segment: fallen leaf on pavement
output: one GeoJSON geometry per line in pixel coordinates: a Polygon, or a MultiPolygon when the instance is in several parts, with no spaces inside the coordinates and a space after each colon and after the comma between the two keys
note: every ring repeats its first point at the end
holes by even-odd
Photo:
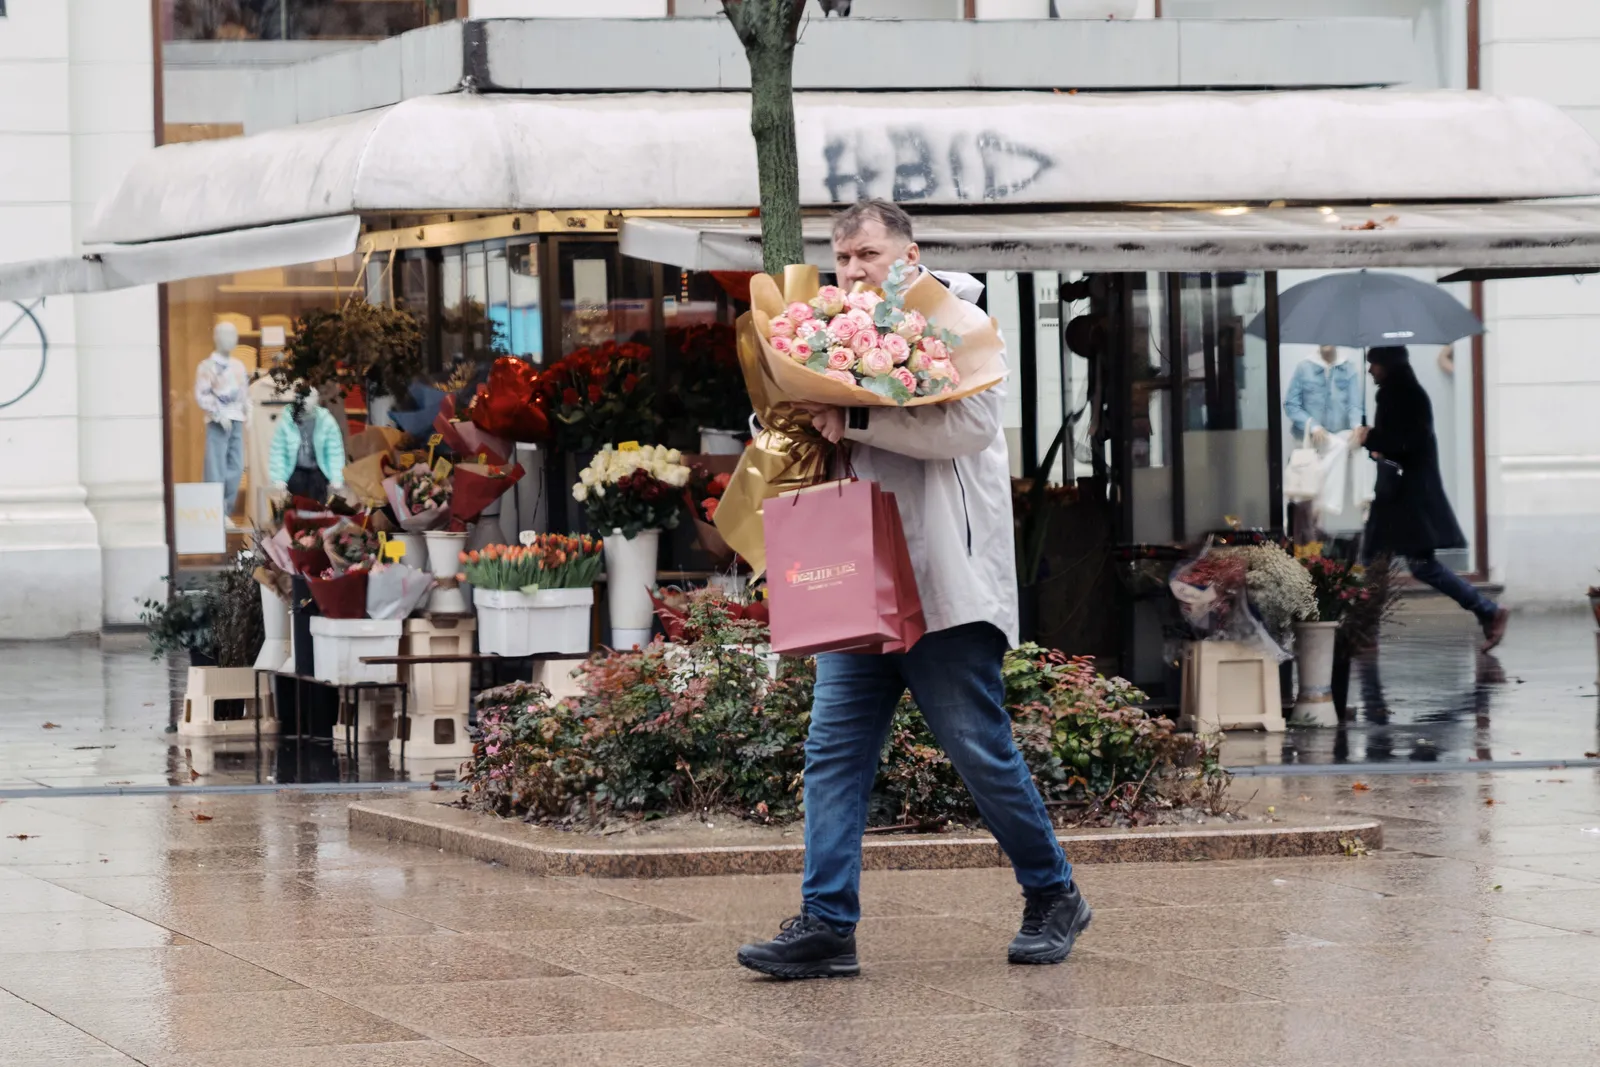
{"type": "Polygon", "coordinates": [[[43,724],[42,728],[48,730],[60,728],[59,724],[47,721],[43,724]]]}
{"type": "Polygon", "coordinates": [[[1360,792],[1365,791],[1370,791],[1370,786],[1363,782],[1358,781],[1352,784],[1352,791],[1360,792]]]}
{"type": "Polygon", "coordinates": [[[1594,759],[1600,759],[1600,752],[1585,752],[1584,754],[1585,758],[1594,759]]]}
{"type": "Polygon", "coordinates": [[[1492,891],[1497,892],[1503,892],[1503,885],[1497,884],[1492,887],[1492,891]]]}
{"type": "Polygon", "coordinates": [[[214,816],[200,812],[196,812],[193,816],[194,820],[198,822],[206,822],[213,821],[214,816]]]}
{"type": "Polygon", "coordinates": [[[28,840],[39,835],[32,835],[24,833],[19,833],[8,835],[8,838],[24,841],[28,840]]]}
{"type": "Polygon", "coordinates": [[[1492,806],[1496,804],[1495,798],[1485,798],[1484,802],[1485,806],[1492,806]]]}

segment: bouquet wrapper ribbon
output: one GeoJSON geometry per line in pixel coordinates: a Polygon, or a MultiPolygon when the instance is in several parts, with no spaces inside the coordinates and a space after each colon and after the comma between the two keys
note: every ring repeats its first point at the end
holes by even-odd
{"type": "Polygon", "coordinates": [[[511,454],[511,447],[506,441],[485,431],[473,423],[456,419],[456,403],[453,395],[445,398],[433,423],[433,427],[443,438],[445,444],[462,460],[482,454],[491,465],[503,465],[511,454]]]}
{"type": "Polygon", "coordinates": [[[810,416],[777,386],[763,357],[762,344],[754,314],[746,312],[738,322],[738,347],[740,363],[755,414],[763,429],[755,435],[742,454],[712,523],[730,548],[749,563],[758,575],[766,569],[763,507],[766,501],[784,492],[827,481],[836,450],[811,427],[810,416]]]}

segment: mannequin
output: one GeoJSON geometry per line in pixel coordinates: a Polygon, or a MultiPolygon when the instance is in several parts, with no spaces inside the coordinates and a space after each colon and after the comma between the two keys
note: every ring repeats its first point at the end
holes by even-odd
{"type": "Polygon", "coordinates": [[[249,375],[242,362],[231,355],[240,340],[237,329],[232,323],[222,322],[214,328],[214,350],[197,367],[194,387],[196,400],[204,414],[206,438],[203,481],[222,483],[224,511],[229,515],[233,513],[244,468],[244,432],[249,413],[249,375]]]}
{"type": "Polygon", "coordinates": [[[269,463],[269,476],[275,491],[286,491],[320,502],[326,501],[330,491],[343,493],[342,475],[347,461],[343,437],[333,415],[325,409],[317,390],[297,381],[294,387],[295,399],[279,419],[273,438],[269,463]]]}

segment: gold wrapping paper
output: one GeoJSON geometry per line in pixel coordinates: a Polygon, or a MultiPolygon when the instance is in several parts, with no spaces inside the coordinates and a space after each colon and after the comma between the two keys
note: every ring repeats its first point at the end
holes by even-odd
{"type": "MultiPolygon", "coordinates": [[[[841,407],[901,406],[865,388],[834,381],[774,352],[766,342],[772,320],[791,303],[810,301],[820,288],[817,268],[803,265],[786,267],[782,287],[773,277],[759,273],[751,281],[752,310],[739,318],[737,338],[740,363],[753,409],[763,428],[745,449],[713,523],[733,549],[759,574],[766,570],[762,510],[766,500],[831,478],[835,448],[812,429],[809,415],[797,405],[813,402],[841,407]]],[[[977,308],[957,298],[933,276],[924,272],[906,293],[905,307],[923,313],[930,323],[958,334],[961,342],[951,354],[962,381],[956,389],[938,396],[912,398],[905,406],[952,402],[983,392],[1005,379],[1004,346],[996,323],[977,308]]]]}

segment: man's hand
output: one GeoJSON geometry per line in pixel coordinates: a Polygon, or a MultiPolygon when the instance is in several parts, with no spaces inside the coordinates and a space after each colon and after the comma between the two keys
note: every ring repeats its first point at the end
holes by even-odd
{"type": "Polygon", "coordinates": [[[1360,447],[1364,445],[1368,435],[1369,428],[1365,426],[1358,426],[1351,431],[1351,436],[1350,440],[1352,448],[1360,447]]]}
{"type": "Polygon", "coordinates": [[[842,441],[847,427],[846,413],[844,409],[828,405],[805,403],[798,405],[811,416],[812,424],[819,434],[832,444],[837,444],[842,441]]]}

